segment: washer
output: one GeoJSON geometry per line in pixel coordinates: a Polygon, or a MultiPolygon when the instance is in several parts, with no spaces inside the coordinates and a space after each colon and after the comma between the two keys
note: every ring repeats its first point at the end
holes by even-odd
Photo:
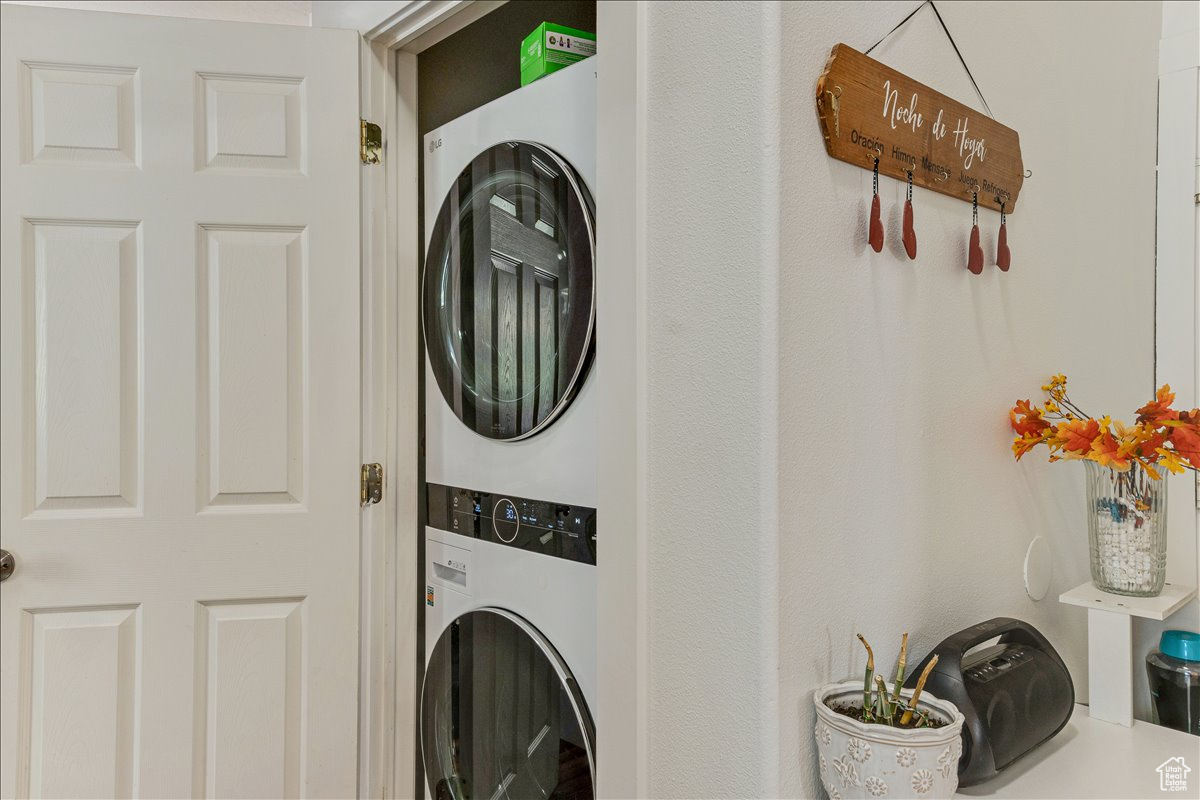
{"type": "Polygon", "coordinates": [[[422,288],[422,320],[426,349],[425,429],[427,498],[425,628],[426,671],[421,698],[421,744],[429,798],[591,798],[595,797],[596,583],[596,449],[598,418],[590,372],[595,318],[594,248],[595,72],[592,59],[570,66],[448,123],[425,137],[426,262],[422,288]]]}
{"type": "Polygon", "coordinates": [[[593,717],[596,683],[596,590],[594,510],[437,486],[430,486],[430,525],[426,530],[426,668],[421,701],[421,744],[428,791],[431,798],[551,798],[589,800],[595,797],[595,734],[593,717]]]}

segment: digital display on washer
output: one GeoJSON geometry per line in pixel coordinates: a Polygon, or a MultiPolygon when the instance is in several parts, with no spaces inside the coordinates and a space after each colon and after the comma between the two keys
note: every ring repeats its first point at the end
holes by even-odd
{"type": "Polygon", "coordinates": [[[587,507],[428,483],[427,488],[428,525],[434,528],[550,556],[594,565],[596,561],[596,509],[587,507]]]}

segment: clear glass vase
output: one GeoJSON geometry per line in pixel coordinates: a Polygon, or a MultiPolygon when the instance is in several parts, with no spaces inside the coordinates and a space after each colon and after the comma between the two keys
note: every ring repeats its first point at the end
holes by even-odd
{"type": "Polygon", "coordinates": [[[1158,596],[1165,582],[1167,497],[1166,479],[1153,480],[1136,462],[1128,471],[1119,472],[1091,461],[1084,461],[1086,473],[1091,576],[1097,588],[1110,593],[1133,596],[1158,596]]]}

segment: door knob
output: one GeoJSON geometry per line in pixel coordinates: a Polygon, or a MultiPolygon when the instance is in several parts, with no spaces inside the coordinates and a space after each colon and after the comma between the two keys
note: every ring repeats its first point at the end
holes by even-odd
{"type": "Polygon", "coordinates": [[[0,583],[6,580],[11,576],[15,569],[15,558],[9,551],[0,549],[0,583]]]}

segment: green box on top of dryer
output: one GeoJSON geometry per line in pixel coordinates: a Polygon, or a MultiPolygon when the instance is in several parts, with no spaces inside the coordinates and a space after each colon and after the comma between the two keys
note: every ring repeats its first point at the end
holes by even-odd
{"type": "Polygon", "coordinates": [[[548,22],[543,22],[526,37],[521,46],[520,63],[521,85],[525,86],[550,73],[591,56],[596,53],[596,34],[548,22]]]}

